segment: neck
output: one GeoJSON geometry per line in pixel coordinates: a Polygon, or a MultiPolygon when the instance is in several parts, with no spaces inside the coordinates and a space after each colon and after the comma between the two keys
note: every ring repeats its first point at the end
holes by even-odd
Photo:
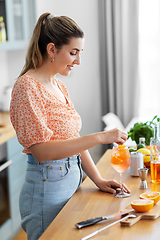
{"type": "Polygon", "coordinates": [[[36,69],[32,69],[27,72],[26,74],[27,74],[34,78],[42,83],[44,83],[46,86],[46,84],[50,84],[50,83],[54,85],[56,84],[55,78],[56,80],[56,74],[53,74],[53,72],[51,72],[47,65],[45,67],[44,65],[46,64],[42,64],[41,66],[36,69]]]}

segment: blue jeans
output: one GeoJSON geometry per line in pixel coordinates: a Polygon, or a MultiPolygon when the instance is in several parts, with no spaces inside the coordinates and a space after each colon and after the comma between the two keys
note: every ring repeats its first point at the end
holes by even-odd
{"type": "Polygon", "coordinates": [[[81,161],[79,155],[59,160],[49,161],[44,162],[40,163],[32,156],[34,155],[29,154],[28,159],[26,175],[24,183],[20,194],[19,203],[20,211],[22,222],[22,228],[26,231],[28,240],[37,240],[57,215],[71,197],[79,187],[82,181],[82,176],[81,161]]]}

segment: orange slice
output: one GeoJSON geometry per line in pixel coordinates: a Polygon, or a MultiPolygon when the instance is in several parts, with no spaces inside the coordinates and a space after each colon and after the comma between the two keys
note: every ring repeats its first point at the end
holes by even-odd
{"type": "Polygon", "coordinates": [[[154,201],[154,205],[155,204],[160,200],[160,192],[152,191],[148,191],[150,192],[145,192],[141,194],[140,193],[140,197],[139,195],[140,199],[149,199],[154,201]]]}
{"type": "Polygon", "coordinates": [[[111,163],[115,164],[119,164],[123,162],[123,160],[117,157],[112,157],[111,159],[111,163]]]}
{"type": "Polygon", "coordinates": [[[118,145],[118,148],[121,149],[125,148],[127,147],[123,144],[124,145],[118,145]]]}
{"type": "Polygon", "coordinates": [[[154,201],[149,199],[137,199],[139,200],[135,200],[130,203],[133,209],[137,211],[138,212],[147,212],[151,210],[154,205],[154,201]]]}

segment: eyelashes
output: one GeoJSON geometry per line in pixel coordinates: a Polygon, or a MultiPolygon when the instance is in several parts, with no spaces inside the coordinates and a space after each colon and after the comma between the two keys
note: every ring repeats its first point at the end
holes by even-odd
{"type": "Polygon", "coordinates": [[[70,53],[70,55],[74,56],[75,55],[77,54],[75,53],[70,53]]]}

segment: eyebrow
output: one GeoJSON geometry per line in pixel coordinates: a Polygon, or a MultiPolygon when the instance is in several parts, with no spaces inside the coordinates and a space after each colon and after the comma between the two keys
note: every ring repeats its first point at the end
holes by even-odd
{"type": "MultiPolygon", "coordinates": [[[[73,48],[73,50],[80,51],[78,48],[73,48]]],[[[83,50],[84,49],[80,50],[83,51],[83,50]]]]}

